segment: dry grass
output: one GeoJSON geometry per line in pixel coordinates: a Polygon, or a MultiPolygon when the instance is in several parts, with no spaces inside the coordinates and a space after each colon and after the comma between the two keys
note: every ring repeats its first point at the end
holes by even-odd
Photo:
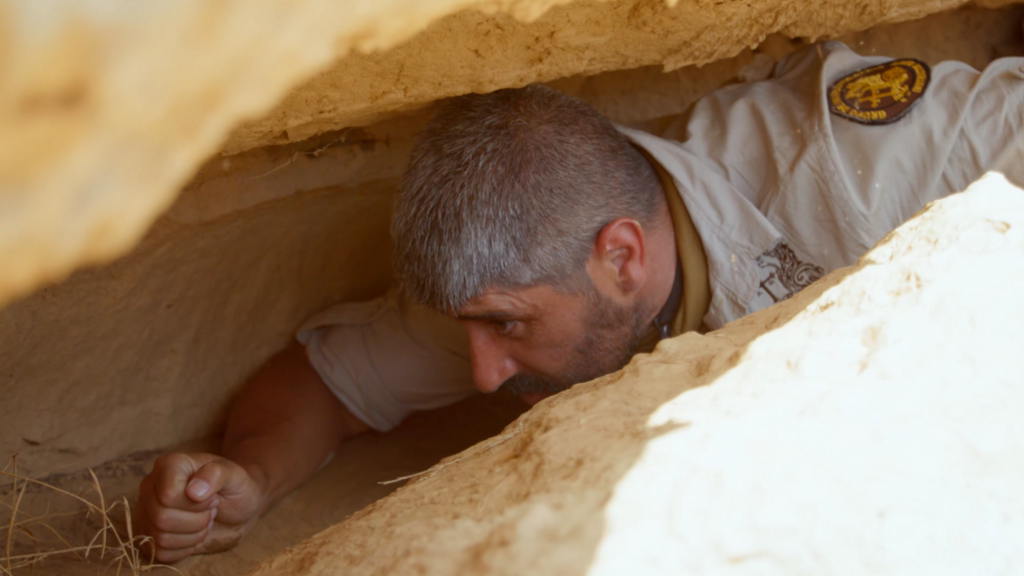
{"type": "Polygon", "coordinates": [[[163,568],[180,574],[175,568],[154,563],[152,558],[146,558],[141,549],[151,538],[133,533],[130,506],[125,497],[107,503],[96,475],[90,468],[91,488],[84,494],[73,493],[42,481],[19,474],[16,455],[0,472],[0,477],[8,478],[13,482],[8,492],[0,496],[0,510],[5,510],[10,516],[3,519],[0,558],[0,576],[15,576],[15,571],[30,570],[48,557],[69,556],[85,561],[94,560],[105,562],[108,569],[116,568],[116,574],[126,573],[136,576],[155,569],[163,568]],[[53,520],[70,514],[29,514],[23,510],[24,497],[30,485],[59,498],[69,498],[85,508],[71,515],[84,515],[86,520],[98,520],[99,526],[84,543],[75,543],[53,526],[53,520]]]}

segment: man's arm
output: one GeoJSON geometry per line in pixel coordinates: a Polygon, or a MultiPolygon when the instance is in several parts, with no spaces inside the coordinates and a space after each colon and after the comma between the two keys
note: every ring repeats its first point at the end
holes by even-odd
{"type": "Polygon", "coordinates": [[[352,415],[324,384],[309,362],[301,345],[294,343],[275,356],[248,381],[230,413],[221,456],[210,454],[168,454],[157,460],[153,470],[141,483],[136,519],[140,532],[153,537],[156,560],[163,562],[173,562],[193,554],[217,551],[233,547],[274,503],[301,484],[318,470],[341,440],[367,430],[368,426],[352,415]]]}

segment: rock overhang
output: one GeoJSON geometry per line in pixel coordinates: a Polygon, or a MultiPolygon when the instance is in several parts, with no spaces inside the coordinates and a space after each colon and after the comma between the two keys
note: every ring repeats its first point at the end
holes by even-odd
{"type": "MultiPolygon", "coordinates": [[[[0,233],[0,301],[10,301],[83,265],[110,260],[132,248],[171,203],[202,161],[219,152],[228,154],[299,141],[324,132],[368,124],[455,94],[487,91],[575,75],[654,65],[669,69],[715,61],[755,45],[771,33],[814,39],[963,6],[964,0],[790,2],[777,0],[707,2],[691,0],[576,1],[542,0],[471,2],[456,0],[373,2],[278,1],[205,3],[197,0],[167,4],[45,2],[9,0],[2,5],[6,29],[0,115],[7,129],[0,135],[0,190],[6,223],[0,233]]],[[[1004,0],[988,0],[985,5],[1005,5],[1004,0]]]]}

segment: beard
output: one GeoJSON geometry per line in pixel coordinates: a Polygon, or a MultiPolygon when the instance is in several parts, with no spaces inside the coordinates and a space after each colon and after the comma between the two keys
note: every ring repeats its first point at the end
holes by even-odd
{"type": "Polygon", "coordinates": [[[515,395],[540,393],[551,394],[563,391],[578,383],[588,381],[618,370],[625,366],[636,352],[644,335],[643,306],[638,302],[629,308],[622,306],[591,287],[583,293],[585,315],[583,323],[583,333],[576,343],[562,370],[553,375],[517,374],[505,381],[501,388],[515,395]]]}

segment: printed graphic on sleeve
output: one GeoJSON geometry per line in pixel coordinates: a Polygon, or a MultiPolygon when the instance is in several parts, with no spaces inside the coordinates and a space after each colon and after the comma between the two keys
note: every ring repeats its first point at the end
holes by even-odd
{"type": "Polygon", "coordinates": [[[915,59],[903,59],[867,68],[841,78],[829,88],[828,103],[831,112],[856,122],[869,125],[882,125],[894,122],[905,116],[926,90],[930,81],[930,69],[927,64],[915,59]]]}
{"type": "Polygon", "coordinates": [[[824,271],[821,267],[814,264],[801,261],[790,247],[784,241],[780,241],[756,259],[759,268],[760,284],[760,289],[775,302],[787,299],[797,292],[813,283],[824,275],[824,271]]]}

